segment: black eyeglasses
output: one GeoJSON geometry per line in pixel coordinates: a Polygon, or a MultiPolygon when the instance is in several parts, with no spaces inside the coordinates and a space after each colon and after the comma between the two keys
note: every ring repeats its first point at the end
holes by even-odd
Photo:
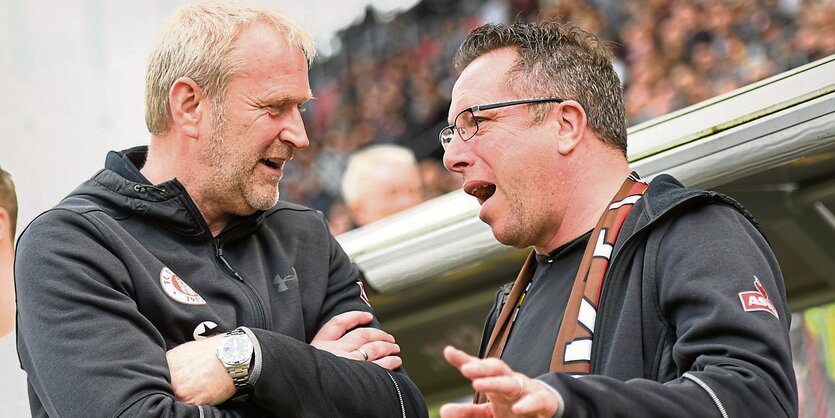
{"type": "Polygon", "coordinates": [[[442,129],[439,134],[439,141],[445,151],[457,132],[460,140],[467,141],[473,138],[479,129],[478,121],[474,114],[475,111],[481,111],[523,104],[528,104],[548,102],[563,102],[563,99],[555,98],[534,98],[528,99],[510,101],[481,105],[473,106],[462,111],[456,116],[452,124],[442,129]]]}

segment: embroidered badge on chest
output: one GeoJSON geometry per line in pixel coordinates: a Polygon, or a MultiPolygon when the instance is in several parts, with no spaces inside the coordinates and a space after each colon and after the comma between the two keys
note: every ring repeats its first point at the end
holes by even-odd
{"type": "Polygon", "coordinates": [[[164,266],[160,274],[160,283],[165,293],[174,300],[182,304],[195,305],[205,305],[206,301],[171,270],[164,266]]]}
{"type": "Polygon", "coordinates": [[[765,311],[770,313],[779,319],[779,316],[775,306],[770,300],[764,288],[757,277],[754,275],[754,286],[757,291],[740,292],[739,295],[744,311],[748,312],[755,311],[765,311]]]}

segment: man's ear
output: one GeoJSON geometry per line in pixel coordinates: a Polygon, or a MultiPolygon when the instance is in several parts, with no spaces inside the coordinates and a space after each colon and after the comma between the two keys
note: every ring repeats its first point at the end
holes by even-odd
{"type": "Polygon", "coordinates": [[[169,104],[172,117],[172,126],[183,132],[189,137],[196,138],[199,133],[199,125],[201,118],[206,116],[205,114],[207,107],[202,103],[205,96],[201,88],[195,81],[188,77],[179,77],[173,84],[169,92],[169,104]]]}
{"type": "Polygon", "coordinates": [[[558,150],[561,154],[566,155],[573,151],[584,138],[587,127],[587,118],[584,108],[577,102],[573,100],[568,100],[559,104],[551,113],[550,117],[555,117],[559,125],[557,132],[558,150]]]}

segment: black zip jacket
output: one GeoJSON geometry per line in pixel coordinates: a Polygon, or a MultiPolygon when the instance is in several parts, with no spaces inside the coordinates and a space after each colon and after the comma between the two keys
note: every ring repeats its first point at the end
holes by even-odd
{"type": "MultiPolygon", "coordinates": [[[[792,363],[789,338],[790,312],[786,303],[784,283],[776,259],[753,219],[737,202],[718,193],[686,188],[666,174],[654,178],[645,194],[629,214],[616,241],[595,322],[591,374],[579,378],[552,372],[537,377],[557,390],[565,400],[564,417],[797,417],[797,387],[792,363]],[[744,300],[750,308],[762,308],[765,295],[775,308],[775,315],[766,310],[745,310],[744,300]],[[760,293],[754,282],[755,275],[765,294],[760,293]]],[[[501,290],[484,330],[488,339],[509,286],[501,290]]],[[[538,347],[552,352],[553,347],[538,347]]]]}
{"type": "Polygon", "coordinates": [[[372,311],[361,297],[358,272],[330,233],[321,212],[284,202],[267,211],[234,221],[215,239],[182,185],[176,179],[154,186],[146,184],[137,167],[145,163],[146,147],[109,154],[104,168],[55,207],[36,218],[20,236],[15,269],[18,306],[18,346],[21,363],[28,375],[32,417],[427,417],[427,410],[418,389],[402,370],[390,372],[374,364],[337,357],[308,345],[321,326],[337,314],[355,310],[372,311]],[[165,353],[171,348],[199,337],[234,329],[239,326],[247,326],[258,342],[257,378],[251,391],[217,406],[195,406],[176,401],[170,382],[165,353]]]}

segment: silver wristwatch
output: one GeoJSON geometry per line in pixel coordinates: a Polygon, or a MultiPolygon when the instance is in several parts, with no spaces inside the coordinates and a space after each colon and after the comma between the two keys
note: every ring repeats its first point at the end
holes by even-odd
{"type": "Polygon", "coordinates": [[[236,387],[240,389],[247,386],[249,380],[254,348],[251,340],[242,329],[236,329],[226,333],[217,349],[216,354],[218,358],[224,366],[232,379],[236,387]]]}

